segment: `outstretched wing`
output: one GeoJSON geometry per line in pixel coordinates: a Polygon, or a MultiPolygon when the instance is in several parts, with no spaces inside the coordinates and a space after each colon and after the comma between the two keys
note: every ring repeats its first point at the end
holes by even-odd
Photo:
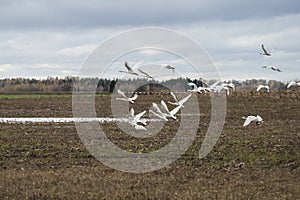
{"type": "Polygon", "coordinates": [[[150,75],[139,68],[138,69],[140,72],[148,77],[152,78],[150,75]]]}
{"type": "Polygon", "coordinates": [[[174,93],[172,92],[170,92],[171,95],[175,101],[176,102],[178,102],[178,100],[174,93]]]}
{"type": "Polygon", "coordinates": [[[264,51],[265,54],[269,54],[265,48],[263,44],[261,46],[263,51],[264,51]]]}
{"type": "Polygon", "coordinates": [[[297,83],[295,81],[291,81],[287,86],[287,88],[289,88],[295,84],[297,83]]]}
{"type": "Polygon", "coordinates": [[[156,103],[153,103],[152,105],[156,112],[160,114],[162,114],[161,110],[160,109],[156,103]]]}
{"type": "Polygon", "coordinates": [[[168,120],[164,115],[160,114],[157,113],[152,110],[149,110],[149,113],[151,113],[158,117],[158,118],[162,119],[166,121],[168,121],[168,120]]]}
{"type": "Polygon", "coordinates": [[[261,85],[260,84],[257,88],[257,91],[261,90],[263,86],[261,85]]]}
{"type": "Polygon", "coordinates": [[[245,121],[243,125],[243,127],[244,127],[250,124],[255,118],[254,116],[248,116],[245,121]]]}
{"type": "Polygon", "coordinates": [[[147,112],[145,111],[142,112],[138,114],[134,117],[134,121],[136,122],[140,121],[141,117],[147,112]]]}
{"type": "Polygon", "coordinates": [[[129,101],[134,101],[138,98],[138,94],[135,93],[133,97],[127,99],[131,100],[129,101]]]}
{"type": "Polygon", "coordinates": [[[128,72],[134,73],[133,72],[133,70],[129,65],[127,61],[125,61],[125,67],[127,68],[128,72]]]}
{"type": "Polygon", "coordinates": [[[192,95],[193,94],[189,94],[188,96],[184,98],[179,101],[179,104],[183,105],[192,95]]]}
{"type": "Polygon", "coordinates": [[[180,105],[174,108],[174,109],[170,111],[170,113],[172,116],[176,116],[174,115],[177,114],[179,110],[180,110],[182,106],[180,105]]]}
{"type": "Polygon", "coordinates": [[[161,100],[161,104],[163,107],[167,112],[168,113],[170,113],[168,108],[166,104],[163,100],[161,100]]]}
{"type": "Polygon", "coordinates": [[[118,92],[117,90],[118,94],[119,94],[125,98],[128,99],[126,95],[120,90],[118,88],[118,92]]]}

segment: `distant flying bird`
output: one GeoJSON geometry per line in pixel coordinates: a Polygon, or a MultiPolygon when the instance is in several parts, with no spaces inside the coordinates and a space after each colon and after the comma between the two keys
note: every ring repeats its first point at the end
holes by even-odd
{"type": "Polygon", "coordinates": [[[268,52],[265,48],[263,44],[261,46],[262,50],[264,51],[260,53],[261,55],[270,56],[271,56],[271,52],[268,52]]]}
{"type": "Polygon", "coordinates": [[[243,127],[247,126],[248,125],[252,122],[256,122],[257,126],[258,125],[263,122],[263,118],[262,120],[261,116],[257,115],[258,116],[248,116],[247,118],[245,117],[242,118],[246,120],[245,121],[243,125],[243,127]]]}
{"type": "Polygon", "coordinates": [[[265,68],[273,70],[273,71],[282,72],[280,69],[274,66],[262,66],[262,68],[265,68]]]}
{"type": "Polygon", "coordinates": [[[129,102],[133,104],[134,102],[138,97],[139,96],[135,93],[133,97],[129,98],[120,90],[118,88],[118,95],[119,93],[122,97],[123,95],[123,98],[116,98],[116,100],[128,101],[129,102]]]}
{"type": "Polygon", "coordinates": [[[161,65],[161,68],[170,69],[171,69],[173,74],[174,74],[175,68],[175,67],[169,64],[165,64],[161,65]]]}
{"type": "Polygon", "coordinates": [[[139,72],[140,72],[145,76],[148,78],[152,79],[153,80],[155,76],[151,76],[147,73],[141,69],[139,68],[138,67],[139,72]]]}
{"type": "Polygon", "coordinates": [[[140,123],[144,125],[146,125],[146,124],[145,120],[142,120],[141,117],[147,112],[145,111],[144,111],[136,115],[134,115],[134,111],[133,107],[130,111],[128,121],[129,119],[129,123],[135,127],[135,129],[140,130],[148,130],[145,127],[139,124],[140,123]]]}
{"type": "Polygon", "coordinates": [[[192,95],[191,94],[184,98],[179,101],[178,100],[174,93],[172,92],[170,92],[171,95],[175,101],[176,102],[172,102],[168,101],[168,103],[174,105],[184,107],[184,105],[183,105],[192,95]]]}
{"type": "Polygon", "coordinates": [[[135,70],[134,72],[134,68],[138,67],[142,62],[139,62],[134,65],[134,67],[130,67],[127,61],[125,61],[125,66],[127,70],[128,71],[118,71],[120,72],[129,74],[137,76],[139,76],[139,75],[135,70]]]}
{"type": "Polygon", "coordinates": [[[288,83],[287,88],[289,88],[293,86],[300,86],[300,81],[298,82],[292,81],[288,83]]]}
{"type": "Polygon", "coordinates": [[[260,91],[262,89],[266,89],[268,93],[269,91],[269,86],[267,85],[259,85],[258,87],[257,85],[257,90],[255,91],[260,91]]]}

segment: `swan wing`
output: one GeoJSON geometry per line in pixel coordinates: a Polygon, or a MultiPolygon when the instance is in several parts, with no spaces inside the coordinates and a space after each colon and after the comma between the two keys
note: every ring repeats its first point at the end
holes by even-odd
{"type": "Polygon", "coordinates": [[[182,106],[180,105],[176,107],[171,111],[170,112],[171,116],[175,116],[175,114],[177,114],[179,110],[180,110],[182,106]]]}
{"type": "Polygon", "coordinates": [[[193,94],[189,94],[189,95],[179,101],[179,104],[182,105],[188,101],[188,100],[192,95],[193,94]]]}
{"type": "Polygon", "coordinates": [[[128,99],[132,101],[136,100],[138,98],[138,94],[135,93],[133,97],[129,98],[128,99]]]}
{"type": "Polygon", "coordinates": [[[119,94],[125,98],[128,99],[126,95],[120,90],[118,88],[118,92],[117,90],[118,94],[119,94]]]}
{"type": "Polygon", "coordinates": [[[147,112],[145,111],[142,112],[138,114],[134,117],[134,121],[136,122],[140,121],[141,117],[147,112]]]}
{"type": "Polygon", "coordinates": [[[171,95],[175,101],[176,102],[178,102],[178,100],[174,93],[172,92],[170,92],[171,95]]]}
{"type": "Polygon", "coordinates": [[[161,100],[161,104],[167,113],[170,113],[168,108],[166,104],[163,100],[161,100]]]}
{"type": "Polygon", "coordinates": [[[125,67],[127,68],[128,72],[134,73],[133,69],[130,67],[127,61],[125,61],[125,67]]]}
{"type": "Polygon", "coordinates": [[[257,118],[254,116],[248,116],[245,121],[243,125],[243,127],[247,126],[248,125],[254,120],[257,118]]]}
{"type": "Polygon", "coordinates": [[[257,88],[257,91],[261,90],[263,86],[261,85],[260,84],[257,88]]]}
{"type": "Polygon", "coordinates": [[[138,67],[138,71],[145,75],[146,75],[146,76],[151,78],[151,76],[147,73],[139,68],[138,67]]]}
{"type": "Polygon", "coordinates": [[[264,51],[265,54],[269,54],[268,53],[263,44],[261,46],[263,51],[264,51]]]}

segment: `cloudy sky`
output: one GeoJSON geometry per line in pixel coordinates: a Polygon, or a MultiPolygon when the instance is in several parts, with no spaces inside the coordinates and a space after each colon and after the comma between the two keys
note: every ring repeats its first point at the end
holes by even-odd
{"type": "MultiPolygon", "coordinates": [[[[300,79],[300,2],[296,0],[266,0],[262,1],[256,0],[229,0],[225,1],[217,0],[189,0],[176,2],[171,0],[159,1],[132,0],[124,1],[80,1],[76,0],[68,1],[45,0],[39,1],[27,0],[21,1],[0,0],[0,78],[17,77],[26,77],[43,78],[49,76],[57,76],[62,77],[70,75],[78,75],[80,67],[89,54],[102,42],[121,32],[135,28],[150,27],[159,27],[174,30],[182,33],[193,39],[204,48],[216,66],[222,79],[239,79],[262,78],[287,81],[296,79],[300,79]],[[271,57],[266,57],[259,54],[262,42],[269,49],[275,49],[271,57]],[[284,72],[280,73],[269,71],[260,67],[264,65],[273,65],[278,67],[284,72]]],[[[155,57],[163,63],[168,62],[176,65],[178,58],[164,53],[155,57]]],[[[115,66],[123,67],[122,63],[125,58],[121,58],[115,62],[115,66]]]]}

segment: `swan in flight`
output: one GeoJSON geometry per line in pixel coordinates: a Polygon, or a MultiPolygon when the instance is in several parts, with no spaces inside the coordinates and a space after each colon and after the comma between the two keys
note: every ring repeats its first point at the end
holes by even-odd
{"type": "Polygon", "coordinates": [[[182,106],[180,105],[176,107],[171,111],[170,112],[166,104],[163,100],[161,100],[161,104],[164,109],[165,109],[166,113],[164,113],[166,117],[169,117],[175,120],[178,118],[174,115],[181,109],[182,106]]]}
{"type": "Polygon", "coordinates": [[[262,55],[269,56],[271,56],[271,50],[269,53],[265,48],[263,44],[262,43],[261,47],[263,51],[264,52],[259,53],[262,55]]]}
{"type": "Polygon", "coordinates": [[[139,67],[138,69],[140,73],[141,73],[148,78],[152,79],[153,81],[155,76],[151,76],[147,73],[141,69],[139,67]]]}
{"type": "Polygon", "coordinates": [[[267,85],[259,85],[258,87],[257,85],[257,90],[255,91],[260,91],[262,89],[266,89],[268,93],[269,91],[269,86],[267,85]]]}
{"type": "Polygon", "coordinates": [[[169,111],[169,109],[168,109],[166,104],[162,99],[161,101],[161,105],[164,109],[167,112],[162,112],[158,105],[155,103],[153,103],[153,107],[155,111],[151,110],[148,111],[152,113],[155,115],[159,118],[164,119],[162,120],[168,121],[167,117],[168,118],[171,118],[175,120],[178,118],[175,116],[179,110],[180,110],[182,106],[180,105],[174,108],[173,110],[169,111]]]}
{"type": "Polygon", "coordinates": [[[163,121],[168,121],[167,117],[166,116],[164,112],[163,114],[159,107],[156,103],[152,103],[152,106],[155,111],[154,111],[150,109],[149,112],[153,114],[159,118],[165,120],[163,121]]]}
{"type": "Polygon", "coordinates": [[[225,90],[227,95],[229,95],[230,89],[236,90],[235,89],[235,85],[232,83],[223,83],[220,85],[215,85],[214,88],[214,92],[219,93],[223,90],[225,90]]]}
{"type": "Polygon", "coordinates": [[[274,66],[262,66],[262,68],[265,68],[273,70],[273,71],[282,72],[280,69],[274,66]]]}
{"type": "Polygon", "coordinates": [[[252,122],[256,122],[257,126],[258,125],[263,122],[263,118],[262,120],[261,116],[257,115],[258,116],[249,116],[246,118],[247,117],[243,117],[241,118],[246,120],[245,121],[243,125],[243,127],[247,126],[248,125],[252,122]]]}
{"type": "Polygon", "coordinates": [[[134,104],[134,101],[138,98],[138,94],[135,93],[133,97],[129,98],[120,90],[118,89],[117,93],[118,91],[118,95],[119,93],[122,97],[123,95],[123,98],[116,98],[116,100],[128,101],[129,102],[133,104],[134,104]]]}
{"type": "Polygon", "coordinates": [[[300,86],[300,81],[298,82],[292,81],[288,83],[287,88],[289,88],[293,86],[297,86],[295,85],[300,86]]]}
{"type": "Polygon", "coordinates": [[[176,102],[172,102],[168,101],[168,103],[172,105],[184,107],[184,105],[183,104],[193,95],[191,94],[184,98],[179,101],[178,100],[174,93],[172,92],[170,92],[171,95],[175,101],[176,102]]]}
{"type": "Polygon", "coordinates": [[[193,88],[192,90],[187,90],[188,92],[195,93],[210,92],[211,90],[211,88],[207,87],[203,87],[199,86],[199,88],[195,83],[191,82],[187,84],[193,88]]]}
{"type": "Polygon", "coordinates": [[[169,64],[163,64],[163,66],[162,64],[160,68],[163,68],[172,70],[172,74],[174,75],[175,67],[169,64]]]}
{"type": "Polygon", "coordinates": [[[142,61],[137,63],[132,67],[131,68],[126,60],[125,62],[125,66],[127,70],[128,71],[118,71],[120,72],[129,74],[137,76],[139,76],[139,75],[135,70],[134,72],[134,68],[137,68],[142,62],[142,61]]]}
{"type": "Polygon", "coordinates": [[[145,111],[144,111],[136,115],[134,115],[134,111],[133,107],[130,111],[128,121],[129,119],[129,123],[135,127],[135,129],[140,130],[148,130],[143,126],[146,126],[146,121],[140,118],[147,112],[145,111]],[[139,123],[143,124],[144,125],[140,125],[139,123]]]}

